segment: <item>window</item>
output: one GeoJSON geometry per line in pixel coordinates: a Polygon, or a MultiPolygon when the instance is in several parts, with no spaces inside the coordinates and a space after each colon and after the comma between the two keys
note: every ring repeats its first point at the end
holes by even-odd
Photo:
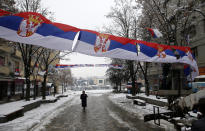
{"type": "Polygon", "coordinates": [[[184,37],[185,35],[189,35],[190,39],[191,38],[195,37],[197,32],[196,31],[196,26],[194,25],[192,25],[190,26],[184,30],[182,31],[181,32],[181,36],[184,37]]]}
{"type": "Polygon", "coordinates": [[[5,64],[5,57],[1,56],[0,57],[0,66],[4,66],[5,64]]]}
{"type": "Polygon", "coordinates": [[[196,36],[196,27],[197,26],[193,25],[191,26],[190,26],[188,30],[189,30],[190,37],[192,38],[196,36]]]}
{"type": "Polygon", "coordinates": [[[15,93],[18,94],[22,93],[22,89],[24,85],[22,84],[24,83],[18,83],[20,82],[16,83],[15,84],[15,93]]]}
{"type": "Polygon", "coordinates": [[[99,80],[99,83],[103,83],[103,80],[99,80]]]}

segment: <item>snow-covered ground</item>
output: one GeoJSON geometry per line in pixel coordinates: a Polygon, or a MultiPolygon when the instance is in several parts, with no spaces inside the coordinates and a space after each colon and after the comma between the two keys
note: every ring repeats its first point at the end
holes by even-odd
{"type": "MultiPolygon", "coordinates": [[[[17,110],[19,110],[23,108],[23,106],[39,101],[40,101],[43,99],[39,97],[40,98],[38,98],[34,100],[32,99],[34,98],[29,99],[31,100],[29,101],[22,100],[8,103],[2,104],[0,106],[0,115],[3,115],[8,114],[17,110]]],[[[50,100],[57,99],[55,98],[59,95],[56,95],[56,97],[52,96],[46,96],[46,100],[50,100]]]]}
{"type": "MultiPolygon", "coordinates": [[[[119,93],[115,94],[111,94],[109,97],[110,100],[115,104],[126,111],[131,113],[137,117],[143,120],[145,114],[149,114],[153,113],[153,105],[151,104],[146,104],[146,106],[141,106],[135,105],[133,104],[133,100],[129,99],[126,98],[126,94],[122,93],[119,93]]],[[[173,131],[175,130],[174,125],[164,120],[160,120],[160,124],[162,128],[163,127],[166,131],[173,131]]],[[[162,112],[164,112],[169,111],[165,108],[160,108],[161,113],[162,112]]],[[[154,125],[154,121],[150,121],[149,123],[154,125]]],[[[141,94],[140,96],[146,96],[142,94],[141,94]]],[[[152,98],[152,96],[149,96],[149,98],[152,98]]],[[[155,99],[154,96],[153,99],[155,99]]],[[[164,99],[163,101],[165,101],[164,99]]]]}
{"type": "Polygon", "coordinates": [[[145,93],[142,93],[135,95],[138,96],[149,98],[152,99],[159,101],[166,102],[168,102],[167,99],[163,98],[165,99],[160,99],[156,98],[156,95],[152,95],[146,96],[145,93]]]}
{"type": "MultiPolygon", "coordinates": [[[[1,123],[0,126],[0,131],[25,131],[30,130],[37,131],[43,129],[44,126],[49,123],[51,119],[52,119],[56,116],[62,111],[66,108],[72,105],[76,104],[76,99],[72,99],[77,95],[79,95],[83,92],[79,91],[68,91],[63,94],[68,94],[68,97],[63,97],[55,103],[43,104],[39,107],[32,110],[24,113],[24,116],[13,120],[6,123],[1,123]]],[[[112,102],[120,107],[125,110],[132,113],[141,119],[143,119],[144,115],[145,114],[152,113],[153,111],[153,105],[149,104],[145,106],[140,106],[134,105],[132,100],[126,98],[126,94],[121,93],[119,94],[114,94],[110,93],[109,98],[112,102]]],[[[0,114],[6,112],[6,109],[11,112],[12,108],[18,108],[23,107],[21,106],[25,104],[23,101],[19,101],[9,107],[9,105],[3,109],[4,108],[0,109],[0,114]]],[[[88,90],[85,92],[89,95],[99,96],[103,94],[111,92],[113,90],[88,90]]],[[[173,125],[165,121],[161,120],[161,126],[165,128],[166,130],[171,131],[175,130],[173,125]]],[[[53,97],[49,98],[48,96],[47,99],[53,99],[53,97]]],[[[162,108],[163,111],[167,111],[164,107],[164,109],[162,108]]],[[[153,121],[149,122],[153,124],[153,121]]],[[[42,99],[40,98],[41,99],[36,99],[38,100],[42,99]]]]}
{"type": "MultiPolygon", "coordinates": [[[[6,123],[1,123],[0,126],[0,131],[26,131],[31,129],[31,128],[40,124],[41,125],[47,123],[49,123],[49,120],[57,115],[61,111],[65,108],[64,104],[68,105],[68,106],[73,104],[73,102],[71,103],[69,103],[75,95],[77,95],[82,92],[76,92],[68,91],[68,92],[63,93],[68,95],[68,97],[64,97],[54,103],[43,104],[39,107],[32,110],[24,113],[24,116],[13,120],[6,123]]],[[[10,111],[11,111],[13,107],[15,110],[15,106],[19,108],[20,107],[25,104],[23,101],[13,102],[13,106],[9,107],[4,106],[6,107],[5,108],[0,110],[4,112],[5,114],[6,110],[6,109],[10,111]]],[[[53,99],[52,95],[51,97],[47,97],[47,99],[53,99]]],[[[40,100],[42,98],[40,98],[36,100],[40,100]]],[[[32,101],[33,100],[29,101],[32,102],[32,101]]],[[[8,103],[9,105],[11,104],[9,103],[8,103]]]]}

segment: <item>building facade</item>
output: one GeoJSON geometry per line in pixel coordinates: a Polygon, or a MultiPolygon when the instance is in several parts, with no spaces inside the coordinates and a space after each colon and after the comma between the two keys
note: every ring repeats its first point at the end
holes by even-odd
{"type": "Polygon", "coordinates": [[[199,74],[201,75],[205,75],[205,56],[204,58],[205,54],[205,1],[202,1],[201,4],[201,6],[199,10],[201,11],[201,13],[197,12],[194,12],[194,20],[195,18],[197,22],[193,23],[192,28],[193,32],[192,30],[192,36],[190,40],[190,46],[194,54],[197,61],[198,66],[199,70],[199,74]],[[201,14],[202,13],[204,14],[201,14]]]}
{"type": "MultiPolygon", "coordinates": [[[[26,86],[24,72],[24,64],[22,58],[21,52],[12,45],[14,43],[11,43],[2,39],[0,39],[0,103],[5,101],[15,99],[13,100],[21,99],[25,96],[26,90],[26,86]]],[[[43,66],[45,65],[35,64],[35,59],[32,59],[31,64],[31,68],[35,69],[34,70],[30,77],[31,84],[30,89],[30,95],[34,97],[34,92],[36,93],[35,96],[37,96],[41,95],[41,90],[43,79],[43,74],[39,73],[45,68],[39,66],[43,66]]],[[[59,86],[59,81],[57,80],[53,81],[53,75],[52,77],[47,77],[47,82],[51,82],[55,84],[55,86],[59,86]]],[[[50,65],[51,67],[55,67],[55,65],[59,63],[60,59],[55,59],[50,65]]],[[[51,58],[54,54],[55,57],[56,52],[54,51],[53,50],[51,58]]],[[[50,76],[51,73],[49,71],[48,76],[50,76]]]]}
{"type": "MultiPolygon", "coordinates": [[[[183,30],[179,30],[177,33],[177,38],[181,40],[185,37],[183,36],[185,31],[188,32],[188,36],[185,42],[186,44],[182,46],[188,46],[192,49],[192,53],[193,53],[196,59],[198,66],[200,76],[201,75],[205,75],[205,51],[204,53],[205,47],[205,1],[203,0],[199,0],[201,1],[196,1],[194,2],[199,2],[199,6],[194,11],[193,9],[189,19],[191,20],[190,25],[186,28],[183,30]]],[[[162,78],[162,68],[161,64],[157,63],[151,63],[149,64],[148,75],[149,81],[151,88],[159,88],[162,78]]],[[[168,1],[167,1],[169,6],[167,7],[176,7],[178,1],[172,0],[168,1]]],[[[155,42],[159,42],[160,41],[160,37],[159,39],[153,39],[152,37],[151,41],[155,42]]],[[[182,1],[186,3],[183,3],[189,5],[191,4],[191,0],[187,0],[189,1],[182,1]]],[[[162,3],[165,1],[161,1],[162,3]]],[[[167,9],[168,11],[170,10],[168,9],[167,9]]],[[[185,79],[187,78],[182,78],[185,79]]]]}
{"type": "Polygon", "coordinates": [[[16,48],[12,47],[11,47],[5,44],[6,43],[2,40],[1,39],[0,46],[0,100],[11,97],[12,96],[20,96],[24,87],[24,79],[23,77],[24,73],[23,64],[21,59],[21,55],[20,51],[14,49],[16,48]]]}

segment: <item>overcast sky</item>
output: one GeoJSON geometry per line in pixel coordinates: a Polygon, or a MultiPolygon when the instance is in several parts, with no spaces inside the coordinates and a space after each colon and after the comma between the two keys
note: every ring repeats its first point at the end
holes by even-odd
{"type": "MultiPolygon", "coordinates": [[[[111,6],[115,5],[114,4],[114,0],[42,0],[43,4],[44,7],[48,7],[50,11],[54,12],[54,17],[56,22],[58,22],[69,25],[74,26],[78,28],[85,29],[96,30],[100,29],[104,25],[109,24],[108,20],[106,19],[105,15],[107,15],[110,10],[111,6]]],[[[78,53],[71,53],[73,54],[69,56],[70,61],[61,61],[61,64],[102,64],[109,63],[109,59],[107,58],[96,57],[83,55],[78,53]]],[[[105,72],[107,68],[99,67],[93,68],[95,67],[82,67],[80,68],[74,68],[73,67],[72,72],[75,77],[84,77],[97,76],[101,76],[105,75],[105,72]]]]}

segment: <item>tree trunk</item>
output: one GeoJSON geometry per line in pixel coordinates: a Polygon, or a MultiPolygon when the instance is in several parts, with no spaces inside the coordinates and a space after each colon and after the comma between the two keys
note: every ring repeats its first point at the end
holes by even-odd
{"type": "Polygon", "coordinates": [[[134,71],[133,61],[129,61],[130,69],[130,73],[132,84],[132,95],[135,96],[136,94],[136,84],[135,86],[136,82],[135,84],[136,77],[134,71]]]}
{"type": "Polygon", "coordinates": [[[150,93],[149,88],[149,82],[147,76],[148,65],[149,66],[148,64],[150,63],[146,62],[145,65],[146,63],[145,68],[145,72],[144,76],[145,80],[145,92],[148,97],[150,93]]]}
{"type": "Polygon", "coordinates": [[[121,80],[120,83],[120,87],[119,91],[121,92],[121,80]]]}
{"type": "Polygon", "coordinates": [[[136,94],[136,86],[135,77],[133,75],[132,80],[132,95],[135,96],[136,94]]]}
{"type": "Polygon", "coordinates": [[[44,75],[44,77],[42,89],[42,99],[45,100],[46,98],[46,83],[47,75],[47,71],[44,75]]]}
{"type": "Polygon", "coordinates": [[[30,80],[27,75],[26,80],[26,101],[30,101],[30,80]]]}
{"type": "Polygon", "coordinates": [[[63,93],[63,86],[64,84],[62,82],[62,95],[63,93]]]}
{"type": "Polygon", "coordinates": [[[36,98],[36,85],[37,83],[35,79],[34,84],[34,89],[33,100],[37,99],[36,98]]]}
{"type": "Polygon", "coordinates": [[[22,94],[21,99],[24,99],[24,91],[25,93],[24,88],[24,84],[25,84],[24,82],[22,89],[22,94]]]}
{"type": "Polygon", "coordinates": [[[116,83],[116,90],[118,93],[118,83],[116,83]]]}
{"type": "Polygon", "coordinates": [[[145,80],[145,86],[146,90],[146,94],[148,97],[150,93],[149,88],[149,83],[146,75],[145,80]]]}

